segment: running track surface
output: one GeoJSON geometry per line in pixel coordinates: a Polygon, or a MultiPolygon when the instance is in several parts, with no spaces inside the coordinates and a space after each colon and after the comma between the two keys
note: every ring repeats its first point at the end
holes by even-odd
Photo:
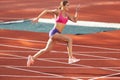
{"type": "MultiPolygon", "coordinates": [[[[71,15],[74,15],[76,5],[80,4],[79,19],[80,20],[86,21],[90,21],[107,22],[116,23],[120,23],[120,0],[69,0],[70,2],[70,11],[71,15]]],[[[0,11],[0,22],[12,20],[13,22],[13,20],[17,20],[20,19],[18,20],[24,19],[33,18],[39,15],[39,13],[43,11],[45,9],[53,9],[58,7],[61,0],[28,0],[30,1],[26,0],[0,0],[0,7],[1,5],[0,9],[1,13],[0,11]]],[[[41,17],[49,18],[53,18],[53,16],[51,15],[46,15],[41,17]]]]}
{"type": "Polygon", "coordinates": [[[73,55],[82,60],[78,62],[73,64],[68,64],[67,61],[67,55],[66,44],[58,43],[58,44],[54,46],[53,50],[49,53],[44,54],[39,57],[36,61],[35,64],[30,67],[26,67],[27,56],[31,54],[32,55],[34,54],[41,49],[45,47],[48,38],[48,34],[46,33],[42,33],[28,32],[22,31],[4,30],[0,30],[0,80],[49,80],[98,80],[120,80],[120,45],[120,39],[119,34],[120,36],[120,30],[107,32],[102,32],[94,34],[82,35],[67,35],[70,36],[73,40],[73,55]]]}

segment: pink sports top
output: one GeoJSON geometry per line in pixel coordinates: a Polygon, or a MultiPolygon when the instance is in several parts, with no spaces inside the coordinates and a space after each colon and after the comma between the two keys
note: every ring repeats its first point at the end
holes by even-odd
{"type": "Polygon", "coordinates": [[[58,17],[57,16],[56,22],[66,24],[68,20],[68,17],[64,17],[62,14],[62,13],[61,11],[58,17]]]}

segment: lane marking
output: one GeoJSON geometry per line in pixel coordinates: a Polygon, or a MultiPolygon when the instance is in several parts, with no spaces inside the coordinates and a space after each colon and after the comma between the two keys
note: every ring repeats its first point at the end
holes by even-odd
{"type": "MultiPolygon", "coordinates": [[[[79,51],[81,52],[77,51],[72,51],[75,53],[98,53],[111,54],[115,54],[120,53],[120,52],[110,51],[79,51]]],[[[16,52],[22,53],[27,52],[37,52],[39,50],[0,50],[0,52],[10,52],[8,53],[13,52],[13,53],[16,52]]]]}
{"type": "MultiPolygon", "coordinates": [[[[95,60],[100,61],[98,60],[102,61],[105,60],[105,61],[109,60],[110,62],[110,60],[115,61],[119,61],[120,59],[94,59],[90,58],[92,59],[81,59],[79,60],[88,61],[93,61],[95,60]]],[[[21,58],[9,57],[0,57],[0,59],[8,59],[15,60],[13,59],[17,60],[21,60],[21,58]]],[[[46,59],[59,60],[68,60],[68,58],[40,58],[42,59],[46,59]]]]}
{"type": "MultiPolygon", "coordinates": [[[[27,47],[17,46],[2,44],[0,44],[0,46],[4,46],[16,48],[26,49],[37,50],[42,50],[40,49],[27,47]]],[[[114,59],[118,59],[116,58],[106,57],[102,56],[98,56],[86,54],[77,54],[77,53],[74,55],[80,55],[93,57],[101,58],[105,58],[114,59]]],[[[57,52],[63,53],[67,53],[68,55],[68,52],[62,51],[57,51],[53,50],[51,52],[59,53],[57,52]]]]}
{"type": "Polygon", "coordinates": [[[4,68],[8,68],[18,70],[28,72],[36,73],[41,74],[48,75],[60,78],[64,78],[64,76],[55,74],[42,72],[33,70],[28,69],[18,68],[11,66],[7,66],[4,68]]]}
{"type": "Polygon", "coordinates": [[[75,77],[70,77],[66,76],[68,77],[62,75],[50,73],[43,72],[32,70],[28,69],[18,68],[11,66],[6,66],[6,68],[14,69],[17,70],[29,72],[42,74],[47,75],[51,75],[48,77],[57,78],[64,78],[75,79],[75,77]]]}
{"type": "MultiPolygon", "coordinates": [[[[115,74],[111,74],[104,76],[97,77],[89,79],[90,80],[95,80],[103,78],[105,78],[113,76],[120,75],[120,73],[113,73],[115,74]]],[[[119,78],[120,78],[120,77],[119,76],[119,78]]]]}
{"type": "MultiPolygon", "coordinates": [[[[52,62],[53,63],[67,64],[67,65],[71,65],[72,66],[73,65],[73,66],[77,66],[77,67],[95,68],[94,66],[82,65],[82,64],[69,64],[65,62],[55,61],[54,60],[50,60],[50,59],[41,59],[41,58],[38,58],[37,60],[41,61],[42,60],[42,61],[52,62]]],[[[119,70],[116,70],[116,69],[109,69],[109,68],[98,68],[98,69],[102,69],[102,70],[114,71],[114,72],[120,72],[119,70]]],[[[10,55],[10,56],[18,57],[23,59],[27,59],[27,57],[24,57],[24,56],[14,55],[13,54],[11,55],[11,54],[5,54],[5,55],[10,55]]],[[[4,55],[4,54],[3,54],[4,55]]]]}
{"type": "MultiPolygon", "coordinates": [[[[82,47],[93,48],[100,49],[109,50],[120,51],[120,49],[111,48],[101,47],[95,46],[83,45],[73,44],[73,46],[82,47]]],[[[0,37],[1,39],[5,39],[16,40],[22,40],[32,42],[44,43],[48,43],[46,41],[42,41],[32,40],[24,39],[14,38],[4,37],[0,37]]],[[[59,43],[59,44],[63,45],[67,45],[65,44],[59,43]]]]}
{"type": "MultiPolygon", "coordinates": [[[[42,59],[38,59],[36,60],[41,60],[49,62],[57,63],[64,64],[68,64],[64,62],[62,62],[51,60],[46,60],[48,59],[44,60],[42,59]]],[[[105,68],[96,68],[99,69],[110,71],[116,72],[120,72],[120,70],[113,69],[105,68]]],[[[73,65],[78,66],[89,68],[94,68],[96,67],[85,65],[73,64],[69,64],[69,65],[73,65]]],[[[24,58],[26,57],[15,55],[14,56],[22,57],[20,58],[24,58]]]]}
{"type": "MultiPolygon", "coordinates": [[[[49,76],[31,76],[19,75],[0,75],[0,77],[14,77],[27,78],[57,78],[59,77],[49,76]]],[[[107,79],[120,79],[120,77],[107,77],[107,79]]],[[[72,78],[85,78],[83,79],[89,78],[94,78],[92,77],[70,77],[72,78]]],[[[71,78],[69,77],[64,77],[67,78],[71,78]]],[[[80,80],[82,80],[82,79],[78,79],[80,80]]],[[[61,77],[60,76],[60,78],[61,78],[61,77]]],[[[76,80],[77,80],[77,79],[76,79],[76,80]]]]}
{"type": "MultiPolygon", "coordinates": [[[[96,68],[94,69],[101,68],[116,68],[116,69],[120,68],[120,67],[93,67],[95,68],[91,67],[92,68],[84,67],[70,67],[66,66],[68,67],[64,66],[31,66],[31,68],[44,68],[42,69],[46,68],[50,69],[49,68],[51,69],[52,67],[53,69],[58,68],[64,68],[62,69],[66,68],[79,69],[93,69],[96,68]]],[[[27,66],[22,66],[10,65],[0,65],[1,69],[3,67],[9,66],[21,68],[27,68],[27,66]]]]}

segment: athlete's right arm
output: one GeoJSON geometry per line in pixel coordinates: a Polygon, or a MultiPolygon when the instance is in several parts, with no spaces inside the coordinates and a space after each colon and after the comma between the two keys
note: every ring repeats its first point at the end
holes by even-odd
{"type": "Polygon", "coordinates": [[[35,18],[31,21],[36,22],[38,22],[39,18],[42,18],[40,17],[47,13],[51,13],[57,15],[58,14],[58,10],[56,9],[52,10],[45,10],[38,15],[39,16],[35,18]]]}

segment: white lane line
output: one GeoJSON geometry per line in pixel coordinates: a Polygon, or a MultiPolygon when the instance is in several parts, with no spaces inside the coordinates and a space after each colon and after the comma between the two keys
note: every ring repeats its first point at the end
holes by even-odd
{"type": "MultiPolygon", "coordinates": [[[[4,44],[0,44],[2,46],[12,47],[16,48],[29,49],[35,50],[39,50],[41,49],[27,47],[18,46],[8,45],[4,44]]],[[[102,56],[98,56],[85,54],[77,54],[77,53],[74,55],[81,55],[93,57],[102,58],[107,58],[111,59],[109,58],[114,59],[118,59],[116,58],[106,57],[102,56]]],[[[68,52],[62,51],[54,51],[56,50],[50,52],[52,52],[59,53],[57,52],[63,53],[67,53],[68,55],[68,52]]]]}
{"type": "Polygon", "coordinates": [[[88,48],[92,48],[105,50],[109,50],[116,51],[120,51],[120,49],[111,48],[101,47],[95,46],[83,45],[75,45],[78,46],[88,48]]]}
{"type": "MultiPolygon", "coordinates": [[[[63,63],[63,62],[56,62],[57,61],[47,60],[48,62],[55,62],[55,63],[67,64],[67,63],[63,63]]],[[[77,65],[77,64],[70,64],[75,66],[80,66],[80,65],[77,65]]],[[[85,67],[91,68],[92,66],[85,66],[83,65],[85,67]]],[[[43,59],[40,59],[40,60],[47,61],[44,59],[44,60],[43,59]]],[[[9,54],[3,54],[3,55],[9,55],[9,54]]],[[[107,70],[113,70],[113,69],[107,69],[107,70]]],[[[101,69],[105,69],[106,70],[106,68],[101,68],[101,69]]],[[[12,56],[14,56],[13,54],[12,56]]],[[[18,56],[17,56],[18,57],[18,56]]],[[[82,65],[81,66],[82,66],[82,65]]],[[[116,71],[116,70],[115,70],[116,71]]]]}
{"type": "MultiPolygon", "coordinates": [[[[71,64],[69,65],[74,65],[83,67],[90,68],[96,68],[93,66],[91,66],[79,64],[71,64]]],[[[113,69],[107,68],[98,68],[96,69],[108,70],[109,71],[120,72],[120,70],[113,69]]],[[[58,63],[67,64],[64,62],[56,61],[52,60],[45,59],[44,61],[48,61],[56,63],[58,63]]],[[[38,60],[39,60],[39,59],[38,58],[38,60]]]]}
{"type": "MultiPolygon", "coordinates": [[[[114,53],[115,54],[120,53],[120,52],[107,51],[101,51],[103,50],[99,51],[82,51],[78,52],[80,51],[75,51],[75,53],[100,53],[109,54],[113,54],[114,53]]],[[[74,52],[74,51],[73,50],[73,52],[74,52]]]]}
{"type": "MultiPolygon", "coordinates": [[[[108,60],[111,61],[109,60],[115,61],[119,61],[120,59],[90,59],[86,58],[88,59],[81,59],[79,60],[88,61],[96,61],[94,60],[100,61],[104,61],[102,60],[106,61],[108,60]]],[[[21,58],[11,57],[0,57],[0,59],[8,59],[15,60],[13,59],[17,60],[21,60],[21,58]]],[[[55,60],[68,60],[68,58],[39,58],[42,59],[49,59],[52,60],[50,59],[55,60]]]]}
{"type": "Polygon", "coordinates": [[[24,39],[16,38],[4,37],[0,37],[2,39],[14,40],[23,41],[31,42],[38,43],[48,43],[46,41],[42,41],[34,40],[24,39]]]}
{"type": "Polygon", "coordinates": [[[13,52],[11,53],[17,53],[15,52],[19,53],[17,52],[21,53],[30,52],[32,53],[33,52],[37,52],[39,50],[0,50],[1,54],[3,52],[9,53],[13,52]]]}
{"type": "MultiPolygon", "coordinates": [[[[19,47],[20,46],[15,46],[15,47],[19,47]]],[[[92,66],[88,66],[86,67],[90,67],[92,66]]],[[[35,50],[37,49],[35,48],[34,48],[35,50]]],[[[54,62],[56,61],[51,61],[54,62]]],[[[8,44],[7,46],[9,46],[8,44]]],[[[59,63],[61,63],[60,61],[59,63]]],[[[74,65],[76,65],[75,63],[74,65]]],[[[21,48],[22,47],[20,47],[20,48],[21,48]]],[[[32,47],[32,49],[33,49],[33,48],[32,47]]],[[[73,65],[73,64],[72,63],[72,65],[73,65]]]]}
{"type": "MultiPolygon", "coordinates": [[[[119,68],[120,70],[120,67],[93,67],[95,68],[91,67],[93,68],[83,67],[74,67],[62,66],[31,66],[31,68],[41,68],[45,69],[43,68],[52,69],[50,68],[54,69],[59,68],[64,68],[62,69],[66,68],[69,69],[67,68],[76,69],[91,69],[104,68],[114,68],[118,69],[119,68]]],[[[21,68],[27,68],[27,66],[22,66],[10,65],[0,65],[1,69],[2,67],[11,66],[21,68]]]]}
{"type": "MultiPolygon", "coordinates": [[[[55,76],[34,76],[22,75],[0,75],[0,77],[13,77],[26,78],[59,78],[55,76]]],[[[58,77],[60,78],[62,78],[62,77],[58,77]]]]}
{"type": "MultiPolygon", "coordinates": [[[[108,57],[100,56],[99,56],[88,54],[83,54],[73,53],[73,54],[77,55],[81,56],[79,55],[91,57],[100,58],[111,59],[115,60],[119,58],[108,57]]],[[[60,51],[52,51],[50,52],[54,52],[58,54],[58,52],[64,54],[64,53],[68,54],[68,52],[60,51]]]]}
{"type": "Polygon", "coordinates": [[[3,46],[15,48],[28,49],[37,50],[41,50],[39,49],[33,48],[20,46],[11,45],[5,44],[0,44],[0,46],[3,46]]]}
{"type": "Polygon", "coordinates": [[[20,68],[15,67],[11,66],[6,66],[5,68],[13,69],[23,71],[35,73],[47,75],[51,75],[48,77],[57,78],[64,78],[75,79],[75,77],[71,77],[67,76],[67,77],[62,75],[50,73],[42,72],[33,70],[20,68]]]}
{"type": "Polygon", "coordinates": [[[117,60],[118,58],[107,57],[101,56],[92,55],[86,54],[75,54],[77,55],[81,55],[91,57],[99,58],[103,58],[108,59],[117,60]]]}
{"type": "MultiPolygon", "coordinates": [[[[49,76],[34,76],[22,75],[0,75],[0,77],[13,77],[17,78],[15,77],[24,78],[57,78],[59,77],[49,76]]],[[[76,78],[83,78],[83,79],[92,78],[94,77],[64,77],[67,78],[75,78],[78,80],[78,79],[76,78]]],[[[107,77],[107,79],[120,79],[120,77],[107,77]]],[[[59,78],[62,79],[62,77],[59,78]]],[[[81,79],[79,79],[79,80],[83,80],[81,79]]]]}
{"type": "MultiPolygon", "coordinates": [[[[111,71],[116,72],[120,72],[120,70],[107,68],[103,67],[105,68],[101,67],[103,68],[98,67],[100,68],[96,68],[98,69],[111,71]]],[[[94,68],[96,67],[85,65],[80,64],[80,66],[88,68],[94,68]]],[[[62,63],[61,62],[57,61],[54,61],[50,60],[50,61],[58,63],[62,63]]],[[[79,64],[74,64],[77,65],[79,64]]],[[[46,59],[45,61],[47,61],[46,59]]],[[[95,80],[94,78],[93,80],[95,80]]],[[[92,80],[92,79],[91,78],[91,80],[92,80]]]]}
{"type": "MultiPolygon", "coordinates": [[[[85,45],[73,44],[73,46],[81,47],[94,48],[100,49],[109,50],[120,51],[120,49],[110,48],[103,47],[93,46],[85,45]]],[[[24,39],[14,38],[4,37],[0,37],[1,39],[5,39],[16,40],[22,40],[32,42],[44,43],[48,43],[46,41],[42,41],[32,40],[24,39]]],[[[67,45],[65,44],[59,43],[59,44],[63,45],[67,45]]]]}
{"type": "Polygon", "coordinates": [[[90,80],[97,80],[98,79],[110,77],[120,75],[120,73],[113,73],[115,74],[111,74],[104,76],[97,77],[89,79],[90,80]]]}
{"type": "MultiPolygon", "coordinates": [[[[72,51],[75,53],[98,53],[111,54],[115,54],[120,53],[120,52],[107,51],[79,51],[81,52],[77,51],[72,51]]],[[[11,53],[17,52],[21,53],[28,52],[37,52],[39,50],[0,50],[0,52],[10,52],[8,53],[13,52],[11,53]]]]}
{"type": "MultiPolygon", "coordinates": [[[[64,64],[66,64],[68,63],[58,62],[51,60],[47,60],[47,59],[45,60],[45,59],[43,60],[44,59],[39,59],[41,60],[46,61],[46,60],[48,61],[48,62],[52,62],[64,64]]],[[[87,66],[81,65],[81,66],[82,66],[90,68],[93,66],[87,66]]],[[[75,64],[70,64],[76,66],[80,66],[80,65],[75,64]]],[[[101,69],[105,69],[106,70],[106,69],[107,68],[99,68],[101,69]]],[[[107,70],[114,70],[112,69],[107,69],[107,70]]],[[[12,56],[13,56],[13,55],[12,54],[12,56]]],[[[115,71],[116,71],[116,70],[115,69],[115,71]]]]}
{"type": "MultiPolygon", "coordinates": [[[[37,58],[39,59],[36,60],[40,60],[50,62],[63,64],[67,64],[68,65],[68,63],[64,62],[56,61],[48,59],[37,58]]],[[[22,56],[15,55],[11,54],[6,54],[2,53],[4,54],[1,53],[0,54],[5,55],[7,55],[17,57],[19,58],[26,59],[26,56],[25,58],[22,56]]],[[[91,68],[95,68],[91,66],[87,66],[75,64],[69,64],[70,65],[82,67],[82,66],[84,67],[91,68]]]]}
{"type": "MultiPolygon", "coordinates": [[[[62,77],[50,76],[34,76],[22,75],[0,75],[0,77],[13,77],[17,78],[15,77],[22,78],[52,78],[56,79],[54,78],[59,79],[57,78],[62,79],[67,79],[67,78],[71,79],[76,80],[76,78],[93,78],[91,77],[69,77],[65,76],[67,77],[62,77]]],[[[78,80],[82,80],[84,79],[80,79],[78,80]]]]}
{"type": "Polygon", "coordinates": [[[8,54],[0,53],[0,55],[2,55],[14,57],[23,59],[27,59],[27,57],[16,55],[12,54],[8,54]]]}
{"type": "MultiPolygon", "coordinates": [[[[91,66],[79,64],[69,64],[65,62],[56,61],[47,59],[36,59],[38,60],[42,61],[40,60],[45,61],[55,63],[65,64],[69,65],[73,66],[72,65],[80,67],[92,68],[96,68],[94,66],[91,66]]],[[[98,69],[111,71],[116,72],[120,72],[119,70],[106,68],[97,68],[98,69]]],[[[15,55],[14,56],[23,58],[24,59],[27,57],[15,55]]],[[[7,54],[5,55],[9,55],[11,54],[7,54]]]]}
{"type": "MultiPolygon", "coordinates": [[[[12,54],[8,54],[0,53],[0,55],[4,55],[11,56],[24,59],[27,59],[27,57],[16,55],[12,54]]],[[[58,62],[50,60],[45,59],[47,60],[41,58],[37,58],[37,60],[42,61],[44,61],[56,63],[58,62]]],[[[69,64],[65,62],[59,62],[57,63],[70,65],[76,66],[80,66],[81,67],[80,65],[76,64],[69,64]]]]}
{"type": "Polygon", "coordinates": [[[11,66],[7,66],[4,68],[8,68],[18,70],[22,71],[35,73],[47,75],[54,76],[60,78],[58,77],[64,78],[64,76],[55,74],[42,72],[33,70],[20,68],[15,67],[11,66]]]}

